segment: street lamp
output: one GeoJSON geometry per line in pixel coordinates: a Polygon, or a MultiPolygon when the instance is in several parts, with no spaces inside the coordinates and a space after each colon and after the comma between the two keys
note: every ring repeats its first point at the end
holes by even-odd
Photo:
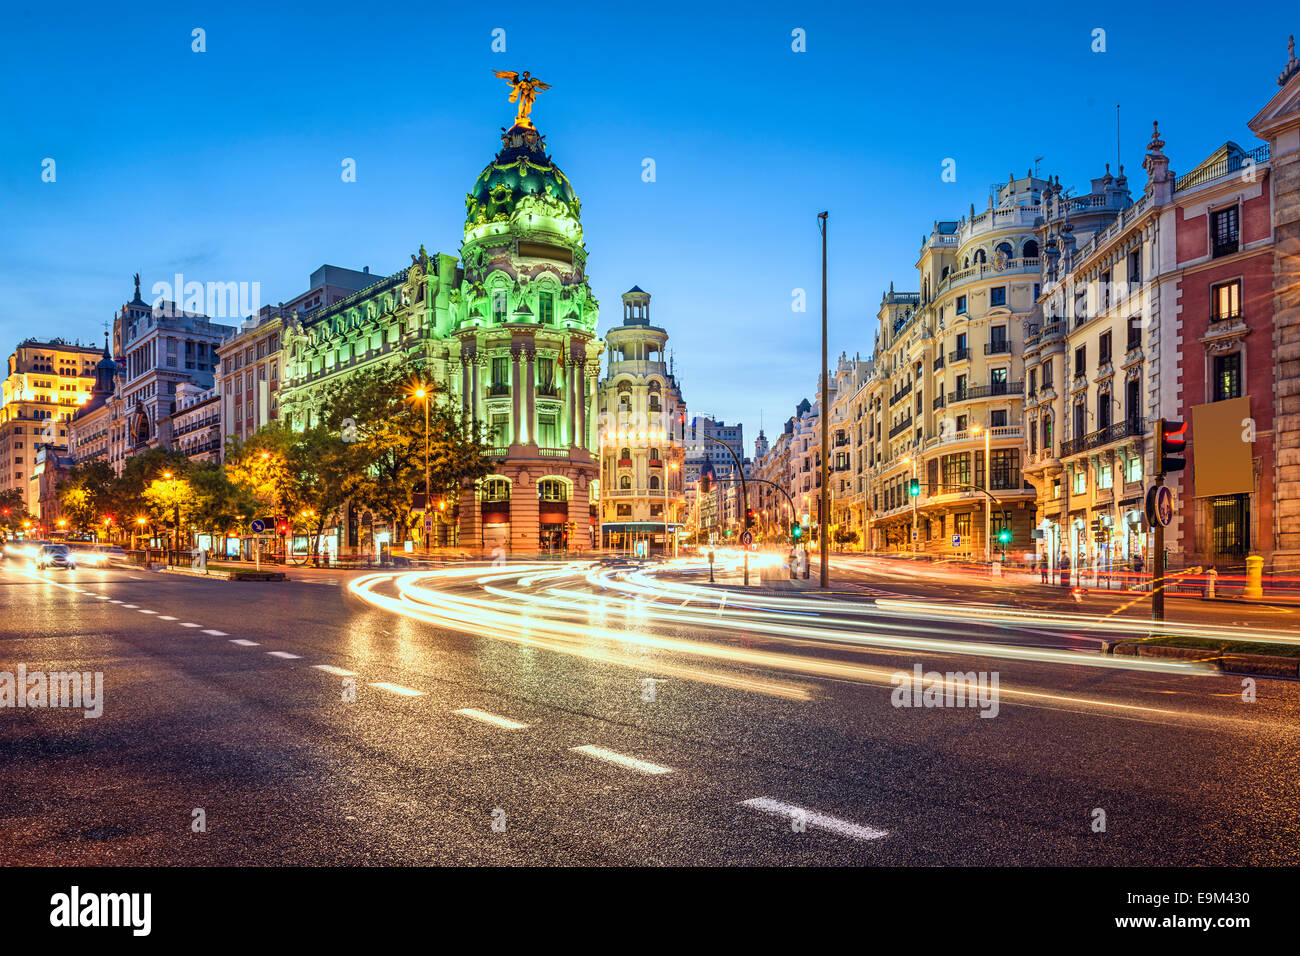
{"type": "Polygon", "coordinates": [[[425,485],[425,505],[424,509],[425,523],[425,548],[426,552],[430,550],[430,538],[432,533],[430,475],[430,431],[429,410],[430,398],[429,391],[421,384],[415,388],[412,393],[413,398],[422,401],[424,408],[425,432],[425,467],[424,471],[425,485]]]}
{"type": "MultiPolygon", "coordinates": [[[[179,502],[176,496],[176,485],[171,471],[165,471],[163,474],[164,479],[168,482],[173,502],[173,518],[172,541],[172,549],[174,552],[179,550],[179,502]]],[[[264,452],[262,457],[266,457],[267,453],[264,452]]]]}
{"type": "Polygon", "coordinates": [[[990,449],[991,429],[987,426],[982,427],[977,425],[971,428],[972,434],[978,436],[982,430],[985,438],[984,479],[984,488],[989,497],[989,501],[984,502],[985,522],[984,534],[986,557],[986,562],[991,564],[992,553],[990,536],[991,530],[991,509],[993,501],[990,478],[990,449]]]}
{"type": "Polygon", "coordinates": [[[135,546],[134,544],[133,550],[138,550],[139,544],[139,538],[144,532],[144,527],[147,519],[142,515],[136,517],[135,522],[137,526],[135,546]]]}

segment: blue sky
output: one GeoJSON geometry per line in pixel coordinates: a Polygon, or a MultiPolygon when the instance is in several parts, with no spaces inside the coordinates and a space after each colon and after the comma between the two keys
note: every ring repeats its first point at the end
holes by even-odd
{"type": "Polygon", "coordinates": [[[619,294],[636,283],[653,294],[652,317],[668,329],[689,408],[744,422],[751,440],[762,415],[770,435],[813,388],[818,359],[820,245],[814,215],[830,210],[831,352],[870,352],[882,290],[914,288],[917,246],[931,223],[986,204],[989,186],[1034,165],[1080,188],[1116,156],[1115,103],[1121,103],[1121,154],[1135,188],[1152,118],[1158,119],[1176,172],[1187,171],[1226,139],[1256,146],[1245,124],[1275,92],[1288,34],[1300,25],[1280,4],[1263,4],[1249,17],[1230,16],[1221,4],[1147,5],[1097,3],[1011,8],[1003,15],[987,5],[750,4],[706,9],[704,4],[357,5],[325,2],[290,9],[240,3],[11,6],[0,42],[0,123],[0,349],[32,334],[98,340],[138,269],[148,286],[179,271],[194,281],[260,281],[264,303],[285,300],[305,289],[309,272],[324,262],[389,274],[418,248],[457,253],[466,194],[514,114],[493,69],[528,70],[554,86],[540,97],[533,116],[582,199],[591,281],[602,306],[602,330],[619,320],[619,294]],[[341,182],[342,158],[357,159],[357,183],[341,182]],[[808,312],[791,312],[792,289],[808,290],[808,312]],[[191,52],[191,30],[206,30],[207,53],[191,52]],[[941,163],[957,160],[957,182],[941,182],[941,163]],[[57,162],[57,182],[40,181],[45,157],[57,162]],[[491,52],[493,29],[506,30],[506,53],[491,52]],[[795,28],[806,30],[807,52],[790,49],[795,28]],[[1090,51],[1096,28],[1105,29],[1106,52],[1090,51]],[[644,158],[655,159],[656,182],[642,181],[644,158]]]}

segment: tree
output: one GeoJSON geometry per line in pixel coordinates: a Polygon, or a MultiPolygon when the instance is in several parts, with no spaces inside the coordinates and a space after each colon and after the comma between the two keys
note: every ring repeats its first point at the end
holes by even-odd
{"type": "Polygon", "coordinates": [[[74,530],[82,533],[100,529],[104,517],[113,512],[114,486],[118,480],[111,466],[102,459],[76,465],[59,487],[60,510],[69,520],[74,530]]]}
{"type": "Polygon", "coordinates": [[[404,366],[384,366],[360,371],[337,384],[324,396],[322,422],[332,433],[355,439],[344,443],[349,475],[343,489],[348,497],[387,518],[393,528],[409,532],[415,521],[414,508],[417,492],[425,492],[429,507],[437,498],[458,497],[461,488],[493,472],[482,429],[469,429],[462,423],[459,411],[444,401],[446,392],[428,378],[421,362],[404,366]],[[428,401],[429,488],[425,490],[425,402],[428,401]],[[414,398],[417,387],[426,390],[425,398],[414,398]]]}
{"type": "Polygon", "coordinates": [[[227,449],[226,474],[233,484],[244,491],[263,512],[274,518],[287,517],[297,513],[303,507],[300,496],[301,482],[295,433],[279,422],[270,424],[251,435],[243,442],[233,442],[227,449]]]}
{"type": "Polygon", "coordinates": [[[156,521],[171,525],[173,532],[173,544],[179,548],[181,528],[192,519],[194,512],[194,490],[189,480],[172,473],[171,478],[165,477],[152,480],[143,493],[142,499],[156,521]]]}
{"type": "Polygon", "coordinates": [[[5,537],[10,537],[23,528],[23,522],[31,520],[22,493],[17,489],[7,489],[0,492],[0,527],[5,531],[5,537]]]}
{"type": "Polygon", "coordinates": [[[192,520],[200,530],[214,537],[228,535],[245,526],[257,509],[251,496],[232,481],[222,466],[215,464],[200,464],[193,469],[188,480],[193,496],[192,520]]]}
{"type": "Polygon", "coordinates": [[[309,503],[300,514],[304,524],[311,533],[313,562],[318,562],[321,536],[328,517],[343,507],[348,499],[352,471],[355,461],[348,444],[344,442],[340,434],[323,425],[315,425],[298,434],[292,448],[294,462],[297,468],[298,498],[309,503]]]}

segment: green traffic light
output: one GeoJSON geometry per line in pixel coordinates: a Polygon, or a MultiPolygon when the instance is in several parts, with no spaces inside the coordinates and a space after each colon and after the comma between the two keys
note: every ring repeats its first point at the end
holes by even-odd
{"type": "Polygon", "coordinates": [[[1004,529],[998,533],[998,539],[1001,543],[1005,544],[1010,542],[1012,536],[1010,530],[1004,529]]]}
{"type": "Polygon", "coordinates": [[[794,525],[791,532],[792,537],[796,539],[801,538],[802,534],[802,528],[798,525],[794,525]]]}
{"type": "Polygon", "coordinates": [[[908,491],[909,496],[918,496],[920,492],[920,488],[919,481],[915,480],[911,480],[908,491]]]}

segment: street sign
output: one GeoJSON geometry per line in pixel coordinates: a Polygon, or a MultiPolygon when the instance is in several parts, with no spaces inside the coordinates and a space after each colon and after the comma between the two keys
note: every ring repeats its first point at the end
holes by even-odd
{"type": "Polygon", "coordinates": [[[953,534],[951,539],[951,543],[953,548],[959,547],[960,545],[961,536],[957,534],[953,534]]]}
{"type": "Polygon", "coordinates": [[[740,537],[740,543],[745,546],[752,544],[753,538],[753,534],[749,531],[744,531],[740,537]]]}
{"type": "Polygon", "coordinates": [[[919,538],[919,534],[917,531],[913,530],[911,534],[911,539],[916,542],[919,538]]]}
{"type": "Polygon", "coordinates": [[[264,532],[266,527],[265,522],[260,519],[254,519],[251,523],[251,531],[255,534],[260,534],[264,532]]]}
{"type": "Polygon", "coordinates": [[[1174,513],[1173,491],[1168,486],[1160,485],[1149,489],[1146,500],[1146,512],[1148,520],[1151,524],[1166,527],[1171,523],[1174,513]]]}

